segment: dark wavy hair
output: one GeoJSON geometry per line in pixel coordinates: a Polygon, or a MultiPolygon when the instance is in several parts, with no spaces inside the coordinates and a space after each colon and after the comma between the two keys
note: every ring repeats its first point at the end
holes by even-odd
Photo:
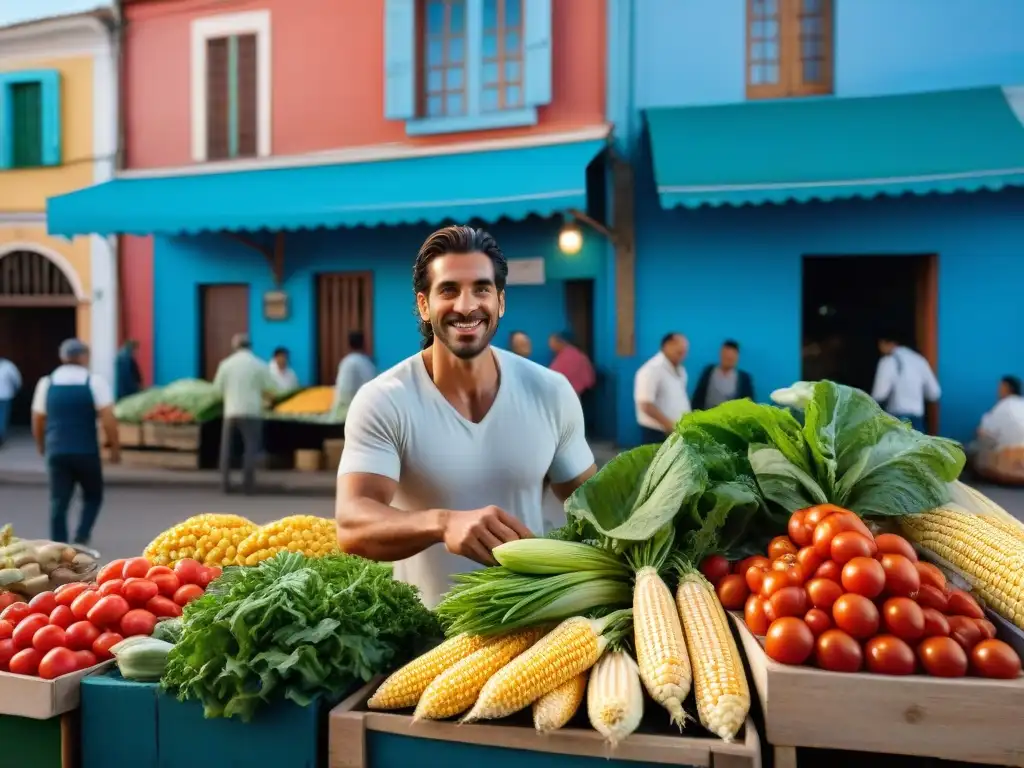
{"type": "MultiPolygon", "coordinates": [[[[421,293],[428,295],[430,291],[429,266],[434,259],[448,254],[460,254],[483,253],[489,257],[493,265],[495,286],[499,292],[505,289],[508,271],[506,258],[492,235],[483,230],[463,225],[453,225],[437,230],[428,237],[419,249],[413,268],[413,283],[414,295],[421,293]]],[[[433,343],[434,335],[430,321],[419,318],[419,329],[423,339],[421,348],[426,349],[433,343]]],[[[418,318],[418,308],[414,308],[418,318]]]]}

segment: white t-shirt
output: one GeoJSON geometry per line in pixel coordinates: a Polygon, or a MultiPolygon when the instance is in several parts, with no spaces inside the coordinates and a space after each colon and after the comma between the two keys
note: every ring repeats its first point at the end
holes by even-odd
{"type": "Polygon", "coordinates": [[[299,389],[299,380],[294,370],[290,367],[283,369],[272,359],[269,363],[270,373],[278,389],[282,392],[288,392],[299,389]]]}
{"type": "Polygon", "coordinates": [[[51,382],[57,385],[82,385],[88,380],[94,403],[97,410],[113,405],[113,399],[111,387],[102,376],[90,373],[87,368],[77,365],[61,365],[49,376],[45,376],[39,380],[35,389],[31,407],[33,412],[42,415],[46,415],[46,404],[48,392],[51,382]]]}
{"type": "Polygon", "coordinates": [[[983,416],[980,425],[981,431],[995,442],[998,447],[1011,447],[1024,445],[1024,397],[1013,395],[1002,398],[988,413],[983,416]]]}
{"type": "MultiPolygon", "coordinates": [[[[581,476],[595,461],[586,439],[581,404],[566,377],[506,351],[491,347],[501,371],[500,387],[490,410],[478,424],[466,419],[445,399],[429,375],[420,354],[410,357],[361,387],[352,402],[345,423],[345,444],[337,474],[368,473],[390,478],[399,484],[392,506],[404,510],[447,509],[459,511],[473,510],[492,504],[519,518],[535,534],[543,531],[542,501],[545,475],[555,484],[581,476]]],[[[432,609],[451,585],[451,575],[479,568],[475,562],[449,553],[441,543],[394,565],[394,577],[419,587],[423,602],[432,609]]]]}
{"type": "Polygon", "coordinates": [[[9,400],[13,399],[22,386],[22,381],[20,373],[14,363],[4,358],[0,358],[0,400],[9,400]]]}
{"type": "Polygon", "coordinates": [[[906,347],[897,347],[892,354],[882,357],[878,364],[872,392],[872,397],[882,405],[891,414],[902,416],[923,416],[925,412],[925,401],[937,401],[941,395],[941,390],[934,374],[927,360],[920,354],[906,347]]]}
{"type": "Polygon", "coordinates": [[[664,353],[659,352],[640,367],[635,375],[634,386],[634,398],[637,423],[643,427],[663,431],[663,426],[641,409],[641,403],[651,403],[668,418],[674,422],[692,410],[687,391],[688,376],[683,365],[674,366],[664,353]]]}

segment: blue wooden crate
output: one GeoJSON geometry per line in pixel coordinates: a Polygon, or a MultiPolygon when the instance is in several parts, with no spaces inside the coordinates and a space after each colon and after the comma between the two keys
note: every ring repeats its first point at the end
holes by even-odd
{"type": "Polygon", "coordinates": [[[365,703],[380,681],[375,681],[345,700],[329,713],[329,768],[407,768],[412,765],[452,768],[519,768],[527,764],[531,768],[654,768],[659,765],[708,766],[715,768],[761,768],[761,751],[757,732],[750,718],[736,743],[729,744],[710,736],[684,736],[674,732],[667,719],[647,701],[648,715],[642,728],[613,750],[586,723],[585,715],[579,713],[572,723],[560,731],[540,736],[533,730],[528,714],[491,724],[459,725],[453,721],[412,723],[410,715],[366,711],[365,703]]]}

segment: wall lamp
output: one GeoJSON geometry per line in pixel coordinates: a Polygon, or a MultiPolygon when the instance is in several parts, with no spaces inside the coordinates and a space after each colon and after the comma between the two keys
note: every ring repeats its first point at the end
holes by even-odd
{"type": "Polygon", "coordinates": [[[570,209],[559,234],[558,240],[559,250],[568,255],[575,255],[581,250],[583,243],[583,235],[579,223],[583,223],[607,238],[614,244],[616,240],[613,232],[599,222],[595,220],[584,212],[576,209],[570,209]]]}

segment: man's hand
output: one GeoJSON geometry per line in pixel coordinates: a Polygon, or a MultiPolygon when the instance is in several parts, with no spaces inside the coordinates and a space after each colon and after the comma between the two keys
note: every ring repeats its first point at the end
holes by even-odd
{"type": "Polygon", "coordinates": [[[119,446],[111,446],[109,450],[108,459],[108,463],[113,464],[119,464],[121,460],[121,454],[119,446]]]}
{"type": "Polygon", "coordinates": [[[445,515],[444,528],[444,544],[450,553],[463,556],[485,565],[495,565],[496,561],[491,553],[493,549],[503,543],[533,537],[532,533],[518,519],[497,507],[492,505],[480,509],[468,511],[447,511],[445,515]]]}

